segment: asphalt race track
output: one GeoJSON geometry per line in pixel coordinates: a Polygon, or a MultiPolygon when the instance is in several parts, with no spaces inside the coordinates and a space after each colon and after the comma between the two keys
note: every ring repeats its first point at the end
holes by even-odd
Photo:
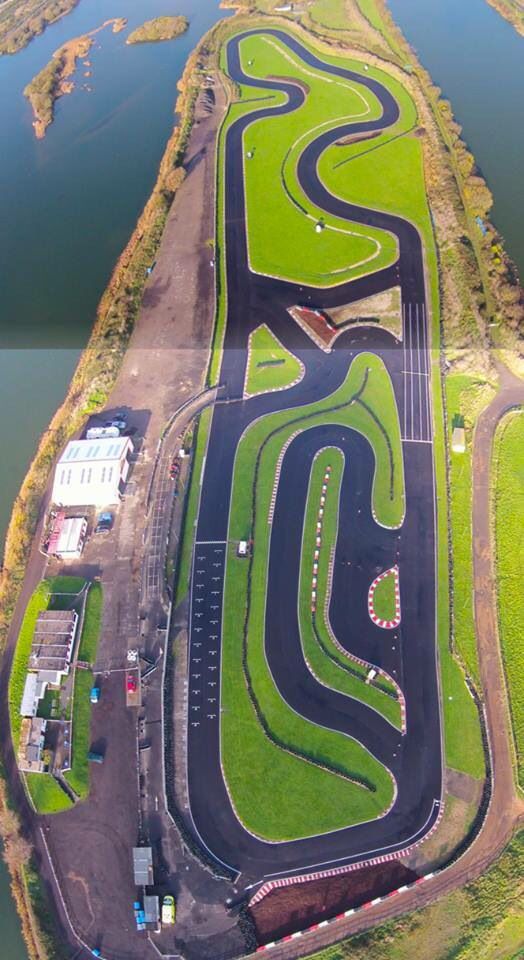
{"type": "Polygon", "coordinates": [[[188,712],[188,775],[190,808],[196,835],[215,860],[241,875],[242,889],[266,880],[341,866],[400,851],[423,838],[438,818],[442,786],[441,735],[435,623],[435,510],[429,356],[422,248],[418,230],[401,218],[347,203],[328,193],[317,176],[317,159],[326,147],[343,136],[388,128],[400,115],[391,94],[375,79],[324,63],[288,34],[267,29],[307,64],[365,85],[378,97],[384,113],[378,120],[345,124],[322,134],[304,150],[297,167],[300,184],[313,203],[339,218],[388,230],[397,237],[399,256],[394,266],[329,289],[310,288],[254,274],[248,267],[243,176],[243,132],[253,119],[290,112],[302,104],[305,92],[292,82],[252,80],[242,72],[238,36],[227,47],[228,69],[233,80],[287,93],[288,102],[280,107],[265,106],[236,120],[228,130],[226,142],[226,256],[228,309],[221,374],[222,398],[231,401],[215,406],[205,465],[192,570],[188,712]],[[281,843],[264,842],[245,830],[235,814],[223,779],[220,750],[220,673],[222,612],[228,520],[235,451],[244,429],[260,415],[309,403],[327,396],[343,382],[353,357],[365,350],[381,356],[391,376],[400,417],[406,491],[406,516],[399,531],[378,526],[370,513],[374,458],[367,440],[348,428],[330,424],[305,430],[290,445],[284,457],[274,512],[268,577],[266,654],[277,688],[295,711],[308,719],[359,740],[390,770],[398,786],[393,806],[382,818],[319,836],[281,843]],[[316,452],[327,444],[339,447],[345,455],[343,492],[329,616],[337,638],[353,653],[380,666],[399,682],[406,699],[407,730],[404,736],[368,705],[322,686],[309,671],[301,652],[297,612],[301,540],[310,468],[316,452]],[[339,336],[330,355],[318,349],[286,311],[291,304],[308,303],[323,308],[348,303],[398,284],[402,287],[403,341],[374,327],[349,329],[339,336]],[[249,333],[263,322],[302,360],[306,370],[303,380],[291,389],[242,400],[249,333]],[[399,563],[403,622],[396,631],[383,631],[372,623],[367,612],[367,589],[376,572],[399,563]]]}

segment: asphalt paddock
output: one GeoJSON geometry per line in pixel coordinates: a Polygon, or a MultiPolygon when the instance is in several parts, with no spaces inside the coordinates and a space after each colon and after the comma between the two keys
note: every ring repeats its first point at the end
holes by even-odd
{"type": "MultiPolygon", "coordinates": [[[[297,169],[301,186],[312,202],[338,217],[388,230],[397,237],[399,254],[395,265],[352,282],[321,290],[251,273],[248,262],[243,177],[243,131],[254,119],[292,112],[304,101],[303,87],[279,80],[255,81],[262,89],[286,91],[288,102],[280,107],[264,107],[232,123],[226,135],[226,256],[228,311],[220,379],[224,399],[238,401],[215,408],[207,453],[196,536],[195,561],[202,555],[203,578],[207,578],[208,551],[217,550],[217,594],[212,617],[210,583],[192,576],[189,677],[203,661],[215,677],[220,660],[223,564],[235,452],[243,431],[259,416],[290,407],[298,419],[302,405],[325,398],[343,382],[352,359],[366,349],[381,356],[391,376],[400,417],[406,489],[406,517],[399,531],[384,530],[371,517],[372,456],[368,443],[352,431],[327,426],[306,432],[292,443],[284,458],[273,522],[268,578],[266,653],[277,688],[300,715],[359,738],[394,774],[398,791],[392,809],[380,819],[318,837],[272,845],[249,834],[235,815],[222,774],[220,754],[219,702],[199,721],[204,702],[188,703],[188,777],[190,805],[196,837],[219,862],[239,871],[244,888],[272,879],[357,863],[378,856],[392,856],[423,839],[439,819],[442,785],[440,716],[435,623],[435,521],[428,323],[421,240],[416,229],[402,218],[359,207],[332,196],[317,178],[317,159],[328,144],[348,134],[363,135],[392,126],[399,114],[397,102],[377,80],[324,63],[293,38],[278,30],[267,29],[308,64],[368,86],[378,98],[384,111],[378,120],[344,124],[319,136],[302,152],[297,169]],[[406,698],[407,732],[403,737],[365,705],[321,686],[308,671],[300,651],[296,612],[301,535],[308,468],[317,448],[333,442],[346,451],[345,509],[341,512],[330,613],[337,638],[359,656],[383,666],[401,684],[406,698]],[[331,354],[322,353],[290,317],[286,308],[299,302],[326,308],[357,300],[400,283],[402,289],[403,339],[373,328],[348,330],[340,335],[331,354]],[[289,390],[241,401],[249,333],[263,322],[301,359],[306,371],[302,381],[289,390]],[[378,568],[396,561],[400,567],[402,623],[393,643],[366,615],[367,588],[378,568]],[[348,576],[347,558],[354,561],[348,576]]],[[[250,83],[242,69],[238,35],[227,44],[228,72],[236,82],[250,83]]]]}

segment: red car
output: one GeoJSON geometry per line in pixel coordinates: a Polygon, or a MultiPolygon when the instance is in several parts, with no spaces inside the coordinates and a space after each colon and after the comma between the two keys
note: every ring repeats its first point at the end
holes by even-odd
{"type": "Polygon", "coordinates": [[[133,676],[128,676],[127,679],[127,692],[136,692],[137,688],[137,679],[133,676]]]}

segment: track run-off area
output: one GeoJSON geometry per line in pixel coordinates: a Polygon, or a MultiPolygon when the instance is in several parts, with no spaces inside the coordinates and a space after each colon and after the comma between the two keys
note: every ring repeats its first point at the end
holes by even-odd
{"type": "Polygon", "coordinates": [[[222,210],[219,203],[219,261],[223,280],[219,305],[219,402],[212,412],[201,478],[190,587],[187,746],[189,809],[196,836],[218,866],[236,878],[241,891],[278,879],[340,869],[394,855],[424,840],[442,814],[442,744],[436,628],[436,519],[429,321],[421,235],[409,219],[344,201],[326,186],[321,174],[327,151],[344,142],[366,148],[399,120],[401,107],[387,86],[369,73],[325,61],[289,33],[271,28],[235,35],[225,47],[224,68],[238,90],[237,111],[221,132],[222,210]],[[319,348],[317,335],[289,313],[292,308],[323,323],[333,310],[400,287],[399,328],[395,333],[380,323],[342,323],[327,350],[319,348]],[[263,325],[279,348],[264,370],[264,392],[245,394],[251,335],[263,325]],[[394,570],[396,595],[391,627],[385,630],[370,615],[367,595],[380,574],[394,570]],[[283,385],[282,366],[286,353],[296,359],[288,387],[283,385]],[[236,556],[240,539],[250,544],[248,557],[236,556]],[[271,390],[271,362],[278,373],[277,387],[271,390]]]}

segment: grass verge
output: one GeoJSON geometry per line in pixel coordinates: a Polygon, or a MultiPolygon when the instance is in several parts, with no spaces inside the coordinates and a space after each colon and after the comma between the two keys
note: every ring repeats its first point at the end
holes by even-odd
{"type": "Polygon", "coordinates": [[[93,674],[90,670],[76,669],[74,683],[72,729],[72,769],[64,773],[65,778],[76,794],[81,799],[85,799],[89,792],[89,763],[87,757],[90,741],[90,726],[92,706],[90,700],[90,692],[93,685],[93,674]]]}
{"type": "Polygon", "coordinates": [[[90,586],[86,602],[82,632],[78,653],[78,660],[88,662],[94,665],[96,659],[101,627],[103,600],[103,592],[101,582],[93,582],[90,586]]]}
{"type": "Polygon", "coordinates": [[[523,576],[524,566],[524,539],[522,535],[522,519],[524,515],[524,410],[506,415],[499,425],[495,439],[495,454],[492,492],[495,524],[499,630],[505,671],[507,682],[514,739],[517,758],[517,776],[520,787],[524,790],[524,687],[523,664],[524,610],[523,576]]]}
{"type": "Polygon", "coordinates": [[[465,375],[450,374],[446,379],[446,399],[448,415],[449,469],[451,534],[451,544],[453,567],[453,636],[455,648],[473,682],[478,686],[480,682],[473,607],[472,510],[472,451],[474,427],[481,411],[490,401],[494,394],[494,387],[484,379],[465,375]],[[454,452],[451,448],[451,437],[454,425],[464,425],[466,438],[466,449],[464,453],[454,452]]]}

